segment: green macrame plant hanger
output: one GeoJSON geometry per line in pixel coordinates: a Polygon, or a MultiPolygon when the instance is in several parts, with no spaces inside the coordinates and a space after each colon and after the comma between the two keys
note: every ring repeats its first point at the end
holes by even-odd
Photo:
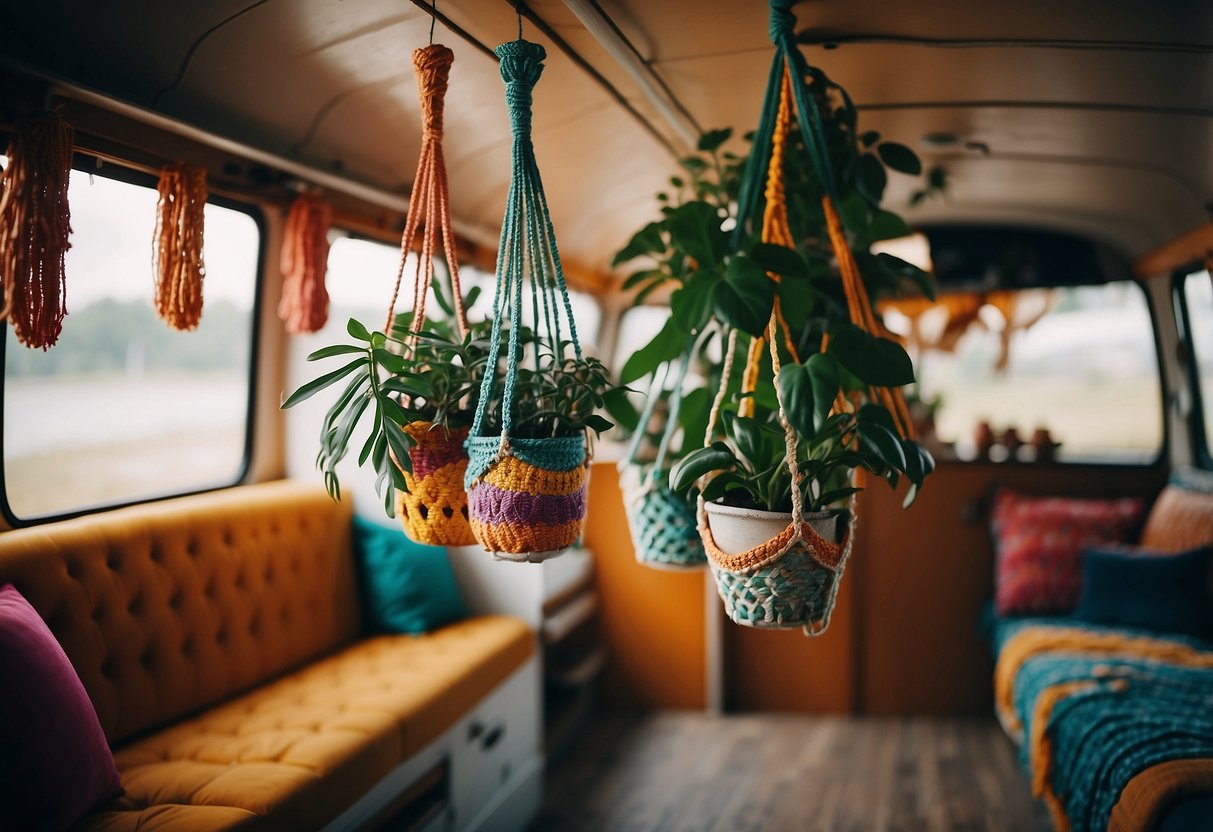
{"type": "Polygon", "coordinates": [[[707,565],[707,557],[698,532],[695,505],[686,496],[672,491],[668,485],[669,471],[666,463],[671,443],[678,428],[684,384],[694,346],[690,344],[683,355],[667,399],[662,389],[669,380],[672,363],[667,364],[665,382],[659,383],[654,371],[654,382],[625,458],[619,466],[625,508],[637,561],[643,565],[670,570],[699,569],[707,565]],[[639,462],[641,447],[658,402],[664,398],[668,400],[668,408],[654,461],[639,462]]]}
{"type": "Polygon", "coordinates": [[[466,445],[470,457],[465,479],[469,501],[469,520],[478,542],[498,559],[538,562],[560,553],[580,539],[586,513],[589,455],[586,432],[574,436],[534,438],[512,436],[519,374],[524,285],[529,287],[530,307],[536,333],[535,358],[541,373],[545,345],[551,362],[559,361],[570,346],[579,362],[582,356],[555,236],[531,138],[532,89],[540,77],[546,53],[542,46],[521,39],[496,47],[513,133],[513,168],[499,246],[488,362],[474,419],[466,445]],[[497,386],[501,392],[501,433],[485,436],[486,420],[497,386]],[[503,328],[508,321],[507,352],[503,378],[496,378],[503,328]],[[563,340],[562,315],[567,323],[569,342],[563,340]]]}

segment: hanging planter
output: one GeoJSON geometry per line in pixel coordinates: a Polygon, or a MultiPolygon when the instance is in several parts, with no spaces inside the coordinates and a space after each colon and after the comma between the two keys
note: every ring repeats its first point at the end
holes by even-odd
{"type": "Polygon", "coordinates": [[[561,553],[580,538],[586,513],[590,454],[588,430],[602,431],[612,424],[594,412],[609,387],[605,366],[582,355],[555,237],[531,139],[531,93],[543,70],[544,47],[521,39],[496,47],[513,131],[513,169],[501,234],[487,368],[467,445],[469,460],[466,476],[470,525],[480,545],[499,559],[538,562],[561,553]],[[507,345],[503,370],[498,367],[502,342],[507,345]],[[525,309],[533,316],[529,326],[522,320],[525,309]]]}
{"type": "Polygon", "coordinates": [[[626,515],[637,561],[643,565],[664,569],[698,569],[706,565],[707,559],[698,532],[694,503],[685,496],[670,489],[667,462],[670,445],[678,427],[683,396],[682,390],[694,346],[684,352],[677,378],[668,395],[668,408],[655,459],[650,462],[639,462],[638,458],[648,424],[652,419],[657,403],[665,398],[654,373],[654,388],[650,392],[627,453],[619,468],[626,515]]]}
{"type": "MultiPolygon", "coordinates": [[[[729,333],[720,386],[710,412],[704,448],[689,454],[670,474],[675,492],[698,487],[698,526],[719,594],[731,619],[744,626],[777,628],[802,627],[806,635],[817,636],[827,629],[854,538],[859,467],[896,484],[904,477],[910,481],[907,506],[933,467],[933,459],[916,443],[900,386],[914,380],[909,358],[878,321],[836,208],[838,185],[830,161],[831,144],[825,137],[818,100],[830,87],[807,67],[796,46],[790,0],[771,0],[771,34],[777,48],[754,147],[741,181],[738,214],[726,275],[766,271],[770,299],[765,326],[758,330],[740,320],[729,333]],[[793,329],[784,310],[800,298],[784,284],[804,285],[833,277],[819,254],[807,260],[798,252],[790,221],[784,172],[794,118],[821,197],[817,239],[828,238],[837,269],[849,323],[818,314],[803,331],[793,329]],[[739,393],[729,386],[738,349],[738,326],[749,333],[739,393]],[[748,237],[761,207],[761,231],[756,245],[748,237]]],[[[860,239],[870,245],[884,174],[880,168],[880,187],[867,197],[860,183],[851,214],[865,224],[860,239]]],[[[851,175],[881,163],[870,153],[848,166],[851,175]]],[[[824,283],[814,289],[822,299],[833,288],[824,283]]],[[[797,194],[803,224],[806,200],[797,194]]]]}
{"type": "Polygon", "coordinates": [[[372,413],[370,433],[359,454],[359,464],[371,463],[379,475],[377,484],[387,515],[399,517],[406,534],[417,542],[433,545],[468,545],[476,542],[469,525],[467,495],[463,484],[468,459],[464,446],[488,356],[488,324],[469,325],[466,311],[478,298],[478,290],[462,293],[451,225],[450,200],[442,148],[444,97],[454,53],[445,46],[434,44],[413,51],[423,122],[421,152],[401,242],[400,261],[383,331],[372,331],[354,319],[346,327],[355,344],[336,344],[314,352],[308,360],[355,356],[349,363],[298,388],[282,405],[289,408],[339,381],[346,386],[323,420],[318,466],[323,470],[327,489],[334,498],[341,495],[335,467],[347,455],[350,436],[365,413],[372,413]],[[412,311],[398,315],[394,311],[416,236],[422,237],[419,255],[414,261],[412,311]],[[449,297],[435,280],[435,254],[443,251],[451,281],[449,297]],[[431,292],[445,315],[429,316],[427,304],[431,292]]]}

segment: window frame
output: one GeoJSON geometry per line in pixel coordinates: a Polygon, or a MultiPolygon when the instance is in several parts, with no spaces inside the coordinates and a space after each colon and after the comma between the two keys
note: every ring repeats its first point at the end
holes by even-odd
{"type": "Polygon", "coordinates": [[[996,462],[988,459],[962,459],[953,456],[936,462],[946,465],[973,465],[1018,466],[1033,468],[1074,469],[1084,468],[1101,469],[1128,469],[1147,470],[1157,468],[1168,458],[1170,451],[1171,435],[1167,418],[1169,394],[1157,309],[1153,298],[1145,282],[1139,279],[1126,277],[1118,280],[1109,280],[1099,283],[1086,283],[1069,286],[1043,286],[1031,288],[1076,288],[1082,286],[1104,286],[1116,283],[1130,283],[1136,286],[1143,296],[1155,351],[1156,368],[1158,373],[1159,411],[1161,419],[1161,437],[1157,453],[1152,457],[1139,462],[1091,459],[1062,460],[1056,457],[1047,461],[1023,461],[1016,459],[1009,459],[996,462]]]}
{"type": "MultiPolygon", "coordinates": [[[[1201,389],[1199,363],[1191,336],[1192,328],[1189,309],[1184,290],[1187,280],[1204,271],[1204,264],[1194,263],[1186,267],[1178,269],[1172,274],[1172,301],[1178,313],[1179,341],[1183,356],[1184,372],[1191,397],[1191,406],[1187,417],[1193,461],[1202,469],[1213,469],[1213,458],[1205,418],[1205,405],[1201,389]]],[[[1213,282],[1213,272],[1209,278],[1213,282]]]]}
{"type": "MultiPolygon", "coordinates": [[[[176,491],[160,495],[91,506],[30,518],[19,518],[10,506],[8,486],[3,457],[4,437],[3,416],[6,403],[3,369],[6,358],[8,321],[0,322],[0,516],[10,529],[26,528],[133,506],[226,489],[245,483],[252,468],[257,421],[257,399],[261,345],[264,277],[267,239],[267,225],[264,212],[257,203],[240,201],[208,192],[207,203],[242,213],[254,221],[258,236],[251,314],[249,365],[245,417],[245,434],[240,465],[235,479],[225,484],[176,491]]],[[[73,158],[72,171],[156,190],[158,179],[152,174],[108,161],[102,166],[99,158],[86,153],[76,153],[73,158]]]]}

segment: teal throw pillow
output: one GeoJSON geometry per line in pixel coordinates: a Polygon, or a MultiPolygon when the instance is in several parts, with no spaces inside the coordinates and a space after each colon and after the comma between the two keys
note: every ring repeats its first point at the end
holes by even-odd
{"type": "Polygon", "coordinates": [[[445,548],[418,544],[407,538],[399,528],[389,528],[355,516],[353,522],[353,545],[362,585],[366,612],[372,630],[383,632],[420,634],[465,617],[466,613],[445,548]]]}

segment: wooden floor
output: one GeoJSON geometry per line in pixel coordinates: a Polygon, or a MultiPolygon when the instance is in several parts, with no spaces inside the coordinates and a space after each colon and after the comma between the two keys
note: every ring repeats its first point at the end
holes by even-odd
{"type": "Polygon", "coordinates": [[[646,715],[623,715],[601,718],[574,749],[549,762],[545,807],[532,831],[579,830],[770,832],[819,830],[833,832],[915,832],[919,830],[1034,832],[1048,829],[1047,814],[1031,797],[1029,787],[1016,762],[1016,750],[992,719],[870,718],[733,715],[715,718],[698,713],[664,712],[646,715]]]}

